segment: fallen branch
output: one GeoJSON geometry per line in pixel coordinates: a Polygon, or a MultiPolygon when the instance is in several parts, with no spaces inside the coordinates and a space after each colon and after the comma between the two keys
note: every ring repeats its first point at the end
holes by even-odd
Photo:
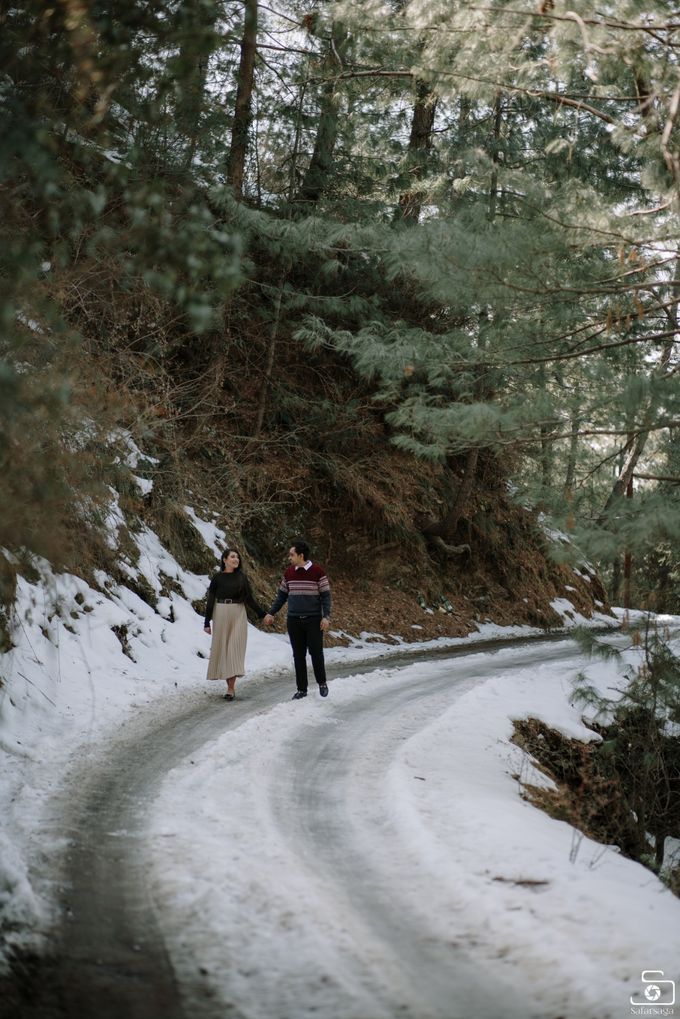
{"type": "Polygon", "coordinates": [[[471,549],[469,544],[456,545],[456,546],[448,544],[439,536],[428,536],[429,541],[436,547],[444,551],[447,556],[459,555],[466,553],[471,554],[471,549]]]}

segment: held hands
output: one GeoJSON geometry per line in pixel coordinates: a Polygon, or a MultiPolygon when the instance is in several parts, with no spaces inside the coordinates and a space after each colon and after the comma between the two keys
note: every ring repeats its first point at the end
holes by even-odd
{"type": "MultiPolygon", "coordinates": [[[[274,624],[274,616],[268,612],[262,619],[263,624],[268,626],[274,624]]],[[[330,627],[330,619],[326,618],[322,618],[320,622],[320,630],[327,631],[330,627]]]]}

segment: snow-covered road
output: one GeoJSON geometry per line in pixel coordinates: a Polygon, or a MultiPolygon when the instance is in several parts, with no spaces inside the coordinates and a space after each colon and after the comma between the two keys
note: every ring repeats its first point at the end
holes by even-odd
{"type": "MultiPolygon", "coordinates": [[[[103,573],[95,586],[37,561],[38,575],[18,578],[13,648],[3,655],[0,682],[0,1019],[305,1019],[512,1017],[619,1019],[643,993],[642,970],[660,970],[680,987],[680,903],[651,872],[590,841],[523,801],[521,779],[547,783],[511,740],[513,719],[532,716],[576,739],[592,738],[571,698],[572,682],[581,669],[602,693],[621,689],[623,668],[639,669],[644,652],[623,634],[610,638],[628,646],[621,663],[585,660],[567,637],[481,621],[468,636],[412,644],[393,634],[360,633],[326,652],[333,679],[330,696],[292,703],[290,645],[284,634],[249,629],[247,671],[234,704],[225,704],[216,685],[204,682],[207,640],[194,604],[204,596],[209,578],[185,571],[146,527],[135,536],[140,558],[128,572],[155,595],[150,602],[103,573]]],[[[567,586],[551,605],[569,626],[612,626],[612,616],[581,617],[571,603],[567,586]]],[[[216,557],[228,542],[223,531],[187,510],[216,557]]],[[[108,525],[112,544],[122,516],[114,505],[108,525]]],[[[662,615],[651,622],[665,631],[680,620],[662,615]]]]}
{"type": "Polygon", "coordinates": [[[552,820],[520,798],[514,768],[531,778],[521,753],[509,744],[508,701],[517,701],[517,717],[554,712],[560,692],[567,706],[557,723],[588,739],[576,713],[567,718],[570,681],[587,664],[569,640],[392,667],[335,680],[328,703],[314,695],[301,703],[281,703],[207,745],[166,778],[153,810],[149,856],[152,893],[191,1018],[226,1015],[252,1019],[501,1019],[608,1019],[631,1014],[630,999],[647,964],[674,974],[680,903],[643,868],[577,835],[570,826],[552,820]]]}
{"type": "MultiPolygon", "coordinates": [[[[54,1014],[41,1001],[34,1014],[105,1019],[302,1019],[316,1015],[326,1019],[606,1019],[630,1014],[629,996],[638,987],[642,968],[677,969],[677,952],[668,957],[680,919],[680,905],[648,871],[587,841],[576,845],[572,828],[551,820],[521,799],[513,770],[523,768],[521,753],[508,744],[508,689],[518,717],[550,711],[583,662],[571,640],[489,649],[396,662],[334,667],[330,698],[290,702],[290,679],[250,679],[232,706],[213,695],[178,715],[140,717],[101,749],[100,766],[87,765],[70,783],[70,802],[54,802],[52,843],[65,833],[71,840],[61,881],[65,922],[48,991],[54,1014]]],[[[564,717],[555,719],[566,730],[580,726],[564,717]]]]}
{"type": "MultiPolygon", "coordinates": [[[[260,795],[259,825],[266,842],[277,846],[263,900],[277,894],[272,919],[284,918],[286,932],[258,970],[255,994],[244,985],[243,1015],[289,1018],[319,1014],[330,1017],[440,1019],[467,1016],[496,1019],[501,1001],[505,1017],[528,1015],[520,986],[502,966],[484,974],[477,952],[482,932],[460,914],[465,904],[444,879],[443,873],[406,841],[397,808],[404,802],[393,772],[403,747],[445,712],[488,671],[488,658],[452,672],[450,666],[413,665],[377,691],[343,700],[335,718],[319,725],[317,705],[309,705],[317,722],[277,748],[276,758],[268,768],[269,782],[260,795]]],[[[410,776],[411,782],[432,780],[429,766],[410,776]]],[[[249,947],[249,967],[260,960],[257,942],[249,947]]],[[[250,891],[243,903],[247,920],[250,891]]],[[[553,658],[564,653],[551,648],[553,658]]],[[[535,659],[535,650],[523,662],[535,659]]]]}
{"type": "MultiPolygon", "coordinates": [[[[96,764],[91,755],[84,764],[73,771],[60,796],[53,801],[42,837],[51,845],[64,847],[63,861],[53,858],[55,895],[65,920],[59,940],[53,941],[41,982],[46,985],[35,999],[35,1016],[96,1016],[100,1019],[146,1019],[191,1016],[205,997],[203,981],[195,984],[196,967],[190,963],[183,994],[191,1000],[184,1010],[149,887],[148,816],[162,783],[173,768],[190,765],[193,754],[219,737],[263,716],[283,699],[288,707],[289,679],[256,679],[245,685],[236,705],[225,706],[220,692],[178,714],[173,707],[165,719],[158,703],[102,743],[96,764]]],[[[441,660],[442,655],[468,654],[468,649],[427,652],[423,659],[441,660]]],[[[334,678],[357,671],[357,665],[331,667],[329,671],[334,678]]],[[[413,662],[413,652],[389,656],[392,664],[413,662]]],[[[480,645],[485,649],[505,646],[507,642],[490,640],[480,645]]],[[[367,675],[381,666],[375,662],[361,664],[367,675]]],[[[224,1015],[220,1007],[208,1005],[207,1015],[224,1015]]],[[[190,942],[194,931],[186,931],[190,942]]]]}

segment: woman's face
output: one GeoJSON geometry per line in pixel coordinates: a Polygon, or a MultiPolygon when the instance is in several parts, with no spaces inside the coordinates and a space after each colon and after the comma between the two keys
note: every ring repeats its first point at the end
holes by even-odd
{"type": "Polygon", "coordinates": [[[223,560],[224,568],[226,572],[232,572],[240,566],[240,558],[237,552],[231,550],[228,555],[223,560]]]}

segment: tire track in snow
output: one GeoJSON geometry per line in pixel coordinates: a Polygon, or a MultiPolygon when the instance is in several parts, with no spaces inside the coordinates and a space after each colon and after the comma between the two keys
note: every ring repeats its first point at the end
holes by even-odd
{"type": "MultiPolygon", "coordinates": [[[[31,984],[20,1019],[187,1019],[199,1015],[196,1006],[200,996],[202,1014],[221,1019],[242,1014],[237,1003],[227,1012],[222,1004],[208,1000],[201,985],[180,988],[164,940],[162,924],[146,884],[147,814],[167,773],[208,741],[252,718],[289,696],[291,683],[252,678],[234,713],[215,697],[163,720],[156,704],[90,756],[88,762],[70,775],[64,796],[55,804],[44,834],[55,843],[67,844],[63,859],[46,860],[60,889],[61,926],[51,936],[49,953],[43,961],[32,962],[26,978],[31,984]]],[[[422,653],[405,653],[329,669],[329,676],[353,674],[446,657],[455,658],[520,645],[544,646],[543,658],[573,655],[573,643],[561,633],[556,636],[486,641],[469,646],[422,653]],[[547,650],[553,641],[560,641],[563,647],[547,650]]],[[[344,865],[341,859],[330,860],[318,877],[322,883],[333,881],[338,902],[363,900],[355,922],[372,931],[377,944],[388,929],[407,930],[408,913],[388,914],[378,885],[353,875],[344,893],[337,886],[344,865]],[[381,900],[375,912],[369,906],[372,896],[381,900]]],[[[322,802],[336,781],[323,762],[338,762],[338,752],[320,745],[315,752],[320,764],[314,769],[298,760],[297,774],[308,775],[299,791],[293,790],[293,801],[315,797],[331,844],[339,835],[333,818],[322,802]]],[[[413,974],[405,971],[397,938],[392,950],[394,979],[407,997],[413,974]]],[[[396,703],[384,697],[384,710],[397,717],[407,709],[411,695],[407,689],[396,703]]],[[[439,947],[428,949],[427,979],[436,980],[439,947]]],[[[358,739],[362,737],[361,702],[354,723],[358,739]]],[[[287,811],[284,805],[274,813],[284,826],[287,811]]],[[[312,828],[305,835],[309,847],[317,836],[312,828]]],[[[488,669],[488,658],[476,674],[483,675],[488,669]]],[[[535,661],[535,649],[526,656],[535,661]]],[[[303,810],[299,823],[307,824],[303,810]]],[[[390,953],[381,948],[383,959],[390,953]]]]}
{"type": "MultiPolygon", "coordinates": [[[[498,1019],[500,1002],[505,1019],[523,1019],[544,1014],[531,1010],[519,981],[487,945],[486,960],[493,959],[493,968],[480,968],[480,931],[463,918],[466,904],[439,883],[437,874],[421,871],[419,858],[403,845],[390,809],[386,778],[396,756],[410,737],[421,731],[489,672],[489,659],[477,666],[470,662],[450,676],[434,673],[418,683],[412,680],[345,707],[341,726],[316,730],[304,741],[291,742],[276,771],[270,799],[274,825],[287,838],[292,859],[300,858],[326,912],[342,917],[349,934],[354,968],[365,995],[350,1019],[378,1019],[384,1015],[414,1019],[498,1019]]],[[[536,660],[535,655],[506,663],[506,669],[520,668],[536,660]]],[[[568,656],[563,651],[547,654],[543,660],[568,656]]],[[[343,1019],[342,1011],[330,1013],[329,1019],[343,1019]]]]}
{"type": "MultiPolygon", "coordinates": [[[[505,1019],[549,1019],[540,1004],[528,1005],[525,987],[503,959],[491,932],[485,941],[483,926],[469,910],[469,896],[438,882],[439,874],[419,872],[419,854],[402,845],[385,790],[387,773],[406,741],[431,723],[477,683],[498,671],[487,655],[422,669],[422,676],[390,670],[389,683],[353,685],[354,700],[337,684],[325,704],[315,697],[299,705],[281,705],[230,739],[205,748],[194,769],[182,769],[170,776],[157,807],[156,830],[158,861],[155,882],[157,901],[174,948],[173,959],[191,1001],[190,1014],[211,1019],[219,1015],[218,1000],[240,1019],[443,1019],[498,1019],[500,1002],[505,1019]],[[216,999],[211,1003],[189,991],[200,964],[216,999]],[[180,815],[184,803],[192,803],[187,823],[180,815]],[[200,844],[194,844],[193,831],[201,829],[200,844]]],[[[505,674],[547,660],[574,659],[573,644],[504,655],[498,666],[505,674]]]]}

